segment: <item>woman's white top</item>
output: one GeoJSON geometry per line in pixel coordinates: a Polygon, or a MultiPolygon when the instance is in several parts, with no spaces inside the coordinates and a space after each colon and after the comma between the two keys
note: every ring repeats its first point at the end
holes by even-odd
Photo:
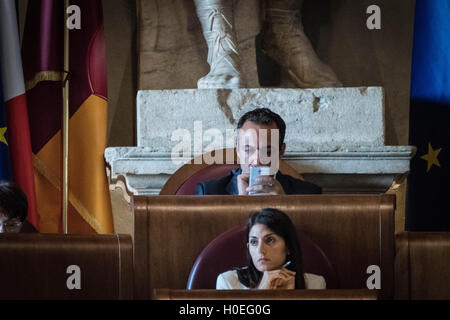
{"type": "MultiPolygon", "coordinates": [[[[237,272],[236,270],[232,270],[223,273],[218,276],[216,284],[216,290],[226,290],[235,289],[248,290],[249,288],[245,286],[239,281],[237,272]]],[[[306,289],[326,289],[326,283],[324,277],[314,274],[304,273],[305,285],[306,289]]]]}

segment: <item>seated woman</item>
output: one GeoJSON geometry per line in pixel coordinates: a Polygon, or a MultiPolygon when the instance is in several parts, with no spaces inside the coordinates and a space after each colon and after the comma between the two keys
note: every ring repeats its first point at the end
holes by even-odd
{"type": "Polygon", "coordinates": [[[325,279],[321,276],[307,273],[303,273],[302,257],[301,250],[294,225],[287,215],[283,212],[275,209],[268,208],[260,211],[252,213],[248,221],[247,228],[247,245],[248,249],[247,254],[248,266],[225,272],[218,276],[216,285],[216,289],[326,289],[325,279]]]}

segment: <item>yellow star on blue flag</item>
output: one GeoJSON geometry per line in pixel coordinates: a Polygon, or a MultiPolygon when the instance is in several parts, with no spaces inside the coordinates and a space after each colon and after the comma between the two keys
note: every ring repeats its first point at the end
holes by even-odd
{"type": "Polygon", "coordinates": [[[423,159],[427,161],[427,173],[428,173],[433,165],[440,167],[440,162],[439,164],[438,156],[442,149],[442,148],[435,150],[433,150],[431,143],[428,143],[428,153],[420,158],[423,159]]]}
{"type": "Polygon", "coordinates": [[[5,134],[7,130],[7,127],[4,127],[0,128],[0,142],[1,142],[8,146],[7,140],[6,139],[5,134]]]}
{"type": "MultiPolygon", "coordinates": [[[[7,132],[6,109],[3,92],[2,77],[0,77],[0,180],[11,180],[11,162],[9,148],[7,140],[7,132]]],[[[1,75],[1,69],[0,72],[1,75]]]]}

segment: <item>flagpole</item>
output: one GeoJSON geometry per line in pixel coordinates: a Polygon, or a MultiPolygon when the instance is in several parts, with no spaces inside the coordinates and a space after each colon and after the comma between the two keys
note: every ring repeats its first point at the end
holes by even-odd
{"type": "Polygon", "coordinates": [[[69,133],[69,81],[68,77],[69,65],[69,30],[67,26],[68,15],[67,10],[69,6],[69,0],[65,0],[64,7],[65,12],[64,27],[64,71],[63,94],[63,108],[62,131],[62,159],[63,163],[62,168],[62,184],[61,188],[62,192],[62,225],[64,234],[68,234],[68,155],[69,133]]]}

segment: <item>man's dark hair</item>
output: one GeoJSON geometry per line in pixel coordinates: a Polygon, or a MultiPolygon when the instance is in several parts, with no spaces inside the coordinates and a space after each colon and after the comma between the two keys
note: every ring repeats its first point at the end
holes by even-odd
{"type": "Polygon", "coordinates": [[[4,214],[10,219],[15,217],[19,218],[21,222],[25,221],[27,216],[28,206],[28,202],[26,196],[19,186],[12,182],[6,181],[0,181],[0,214],[4,214]]]}
{"type": "Polygon", "coordinates": [[[279,141],[280,149],[283,144],[285,136],[286,129],[286,125],[283,119],[277,114],[273,112],[267,108],[260,108],[253,110],[246,113],[240,118],[236,129],[241,129],[246,121],[250,121],[256,124],[261,125],[269,125],[275,122],[279,130],[279,141]]]}

